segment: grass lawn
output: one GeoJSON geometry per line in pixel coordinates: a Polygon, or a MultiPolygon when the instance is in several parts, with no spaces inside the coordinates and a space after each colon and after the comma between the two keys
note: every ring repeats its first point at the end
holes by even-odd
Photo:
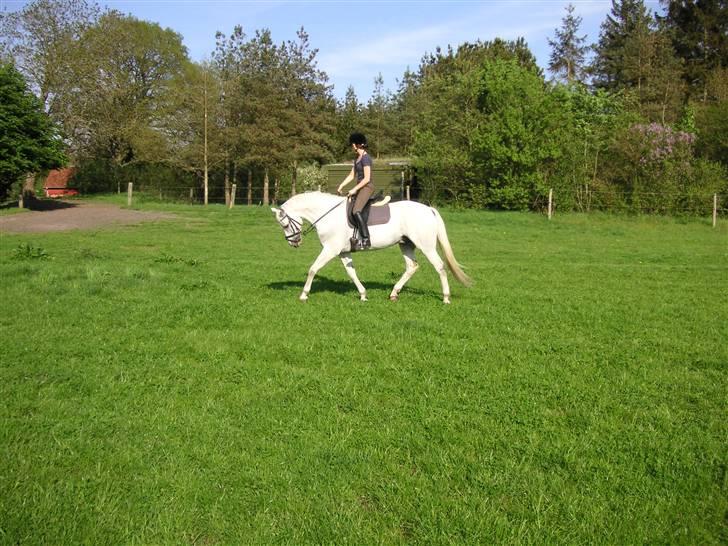
{"type": "Polygon", "coordinates": [[[551,222],[534,214],[442,211],[456,255],[476,284],[468,290],[452,281],[453,305],[442,305],[438,278],[426,259],[395,304],[387,296],[405,266],[397,248],[354,256],[370,301],[363,304],[337,259],[322,270],[305,305],[296,299],[320,246],[312,233],[299,250],[290,249],[267,208],[159,206],[180,216],[177,220],[95,231],[0,236],[0,544],[375,544],[379,543],[724,544],[728,541],[728,229],[724,221],[714,230],[707,221],[574,215],[558,215],[551,222]]]}

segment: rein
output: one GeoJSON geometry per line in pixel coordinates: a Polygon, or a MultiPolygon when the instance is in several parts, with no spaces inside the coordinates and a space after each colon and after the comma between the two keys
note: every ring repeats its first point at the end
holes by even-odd
{"type": "Polygon", "coordinates": [[[332,207],[315,221],[307,228],[302,231],[302,223],[295,220],[284,211],[285,217],[289,220],[290,224],[294,227],[295,231],[289,235],[284,236],[289,241],[295,241],[297,237],[299,241],[314,229],[317,223],[339,206],[348,200],[344,199],[332,207]]]}

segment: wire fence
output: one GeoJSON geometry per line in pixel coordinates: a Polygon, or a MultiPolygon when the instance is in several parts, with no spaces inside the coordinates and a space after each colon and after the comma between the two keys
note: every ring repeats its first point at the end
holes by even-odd
{"type": "MultiPolygon", "coordinates": [[[[728,194],[696,192],[614,191],[608,190],[574,189],[570,190],[551,190],[547,196],[540,196],[534,200],[532,208],[551,217],[559,213],[567,212],[632,214],[697,217],[712,218],[714,226],[718,219],[728,217],[728,194]]],[[[279,205],[292,196],[291,190],[257,185],[239,187],[235,184],[228,188],[216,185],[209,185],[207,195],[207,204],[233,206],[248,206],[279,205]]],[[[205,196],[202,188],[185,186],[163,188],[141,185],[134,187],[131,183],[127,190],[128,203],[150,201],[173,202],[187,204],[205,204],[205,196]]],[[[407,187],[390,192],[392,201],[407,200],[418,200],[416,194],[407,187]]],[[[336,188],[321,184],[313,189],[335,194],[336,188]]]]}

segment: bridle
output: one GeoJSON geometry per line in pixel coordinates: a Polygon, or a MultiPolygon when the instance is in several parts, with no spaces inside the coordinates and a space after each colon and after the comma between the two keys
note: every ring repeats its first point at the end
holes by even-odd
{"type": "Polygon", "coordinates": [[[281,217],[278,219],[284,231],[284,235],[287,241],[296,245],[300,244],[303,236],[302,223],[296,220],[281,209],[281,217]],[[287,234],[286,231],[290,227],[292,230],[291,234],[287,234]],[[288,223],[284,225],[283,220],[287,220],[288,223]]]}
{"type": "Polygon", "coordinates": [[[284,234],[287,241],[296,245],[300,244],[304,236],[311,232],[315,227],[318,222],[343,203],[348,200],[344,199],[332,207],[325,213],[312,223],[309,227],[304,230],[302,228],[303,224],[287,214],[285,210],[280,209],[281,214],[279,221],[284,230],[284,234]],[[290,226],[293,230],[291,234],[285,234],[285,232],[290,226]],[[287,225],[282,224],[284,220],[289,220],[287,225]]]}

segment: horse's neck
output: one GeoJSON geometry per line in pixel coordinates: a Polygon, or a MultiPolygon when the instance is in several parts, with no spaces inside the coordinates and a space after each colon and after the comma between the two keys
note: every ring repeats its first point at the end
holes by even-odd
{"type": "Polygon", "coordinates": [[[311,223],[315,222],[331,208],[337,204],[341,199],[333,195],[317,192],[298,194],[287,201],[284,207],[287,211],[298,215],[311,223]]]}

